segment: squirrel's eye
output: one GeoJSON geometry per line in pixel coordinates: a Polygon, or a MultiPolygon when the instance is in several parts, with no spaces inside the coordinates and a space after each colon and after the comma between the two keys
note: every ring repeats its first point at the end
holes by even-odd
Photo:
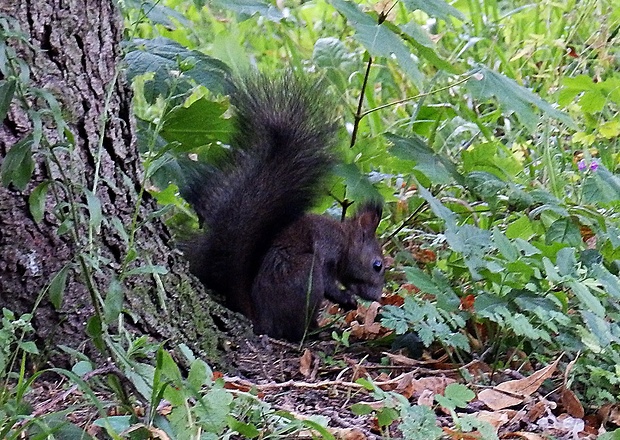
{"type": "Polygon", "coordinates": [[[377,259],[373,261],[372,265],[373,269],[377,272],[379,272],[382,270],[383,266],[382,261],[379,259],[377,259]]]}

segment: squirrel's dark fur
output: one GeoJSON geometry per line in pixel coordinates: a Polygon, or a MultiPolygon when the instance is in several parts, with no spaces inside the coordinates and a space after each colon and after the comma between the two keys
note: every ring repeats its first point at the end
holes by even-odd
{"type": "Polygon", "coordinates": [[[224,295],[230,308],[241,312],[252,320],[255,332],[289,340],[301,340],[308,326],[315,323],[317,311],[324,297],[349,308],[355,308],[355,296],[378,301],[382,291],[384,272],[381,250],[374,234],[381,217],[381,207],[377,202],[363,205],[354,217],[342,222],[323,216],[306,214],[334,162],[332,149],[335,140],[334,105],[325,96],[320,84],[313,84],[289,74],[278,80],[256,75],[238,83],[230,99],[236,110],[230,154],[217,164],[191,176],[183,192],[203,223],[206,232],[183,246],[192,271],[208,287],[224,295]]]}

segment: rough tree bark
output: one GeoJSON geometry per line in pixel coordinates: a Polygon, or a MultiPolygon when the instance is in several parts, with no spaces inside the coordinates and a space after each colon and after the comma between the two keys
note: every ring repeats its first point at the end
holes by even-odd
{"type": "MultiPolygon", "coordinates": [[[[125,305],[136,319],[131,322],[132,329],[172,343],[184,342],[211,358],[217,355],[217,339],[211,313],[212,307],[193,278],[187,276],[185,264],[170,246],[170,236],[160,220],[146,221],[157,208],[146,192],[140,200],[142,171],[135,143],[135,129],[130,106],[130,92],[119,67],[122,20],[112,0],[3,0],[0,4],[0,15],[14,18],[29,39],[30,46],[9,38],[8,43],[29,66],[31,86],[45,89],[57,98],[71,134],[62,140],[51,117],[43,117],[43,141],[32,149],[35,165],[31,181],[22,192],[14,185],[0,188],[0,305],[21,314],[32,311],[37,297],[67,263],[72,264],[61,307],[56,309],[45,296],[36,310],[34,323],[38,336],[53,350],[60,343],[76,348],[85,342],[85,324],[93,312],[88,283],[104,295],[119,272],[128,251],[127,243],[117,224],[130,231],[135,212],[139,227],[134,238],[138,257],[128,268],[150,265],[162,266],[168,273],[134,275],[124,279],[125,305]],[[44,218],[37,224],[29,208],[29,195],[39,183],[50,180],[59,183],[48,185],[44,218]],[[101,203],[103,218],[100,232],[89,240],[88,223],[94,212],[85,207],[88,203],[85,189],[93,190],[101,203]],[[78,220],[74,233],[59,234],[59,213],[78,220]],[[49,165],[49,153],[53,149],[61,166],[49,165]],[[62,142],[71,143],[73,148],[63,150],[55,147],[62,142]],[[75,211],[61,203],[74,203],[75,211]],[[92,271],[91,281],[84,275],[92,271]]],[[[14,144],[33,133],[33,124],[23,104],[14,99],[0,131],[0,163],[14,144]]],[[[44,101],[31,95],[26,100],[33,109],[40,108],[44,101]]]]}

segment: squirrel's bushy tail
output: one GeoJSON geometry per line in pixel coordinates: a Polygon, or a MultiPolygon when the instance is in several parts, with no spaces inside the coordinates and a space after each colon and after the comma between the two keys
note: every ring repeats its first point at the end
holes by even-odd
{"type": "Polygon", "coordinates": [[[327,98],[321,83],[311,83],[290,73],[276,79],[262,75],[251,76],[238,83],[230,99],[236,110],[230,154],[219,163],[191,178],[182,194],[194,208],[203,222],[206,233],[184,247],[192,270],[208,287],[225,294],[229,306],[251,317],[249,294],[261,260],[274,238],[286,227],[301,216],[312,204],[333,161],[332,154],[336,128],[334,121],[334,102],[327,98]]]}

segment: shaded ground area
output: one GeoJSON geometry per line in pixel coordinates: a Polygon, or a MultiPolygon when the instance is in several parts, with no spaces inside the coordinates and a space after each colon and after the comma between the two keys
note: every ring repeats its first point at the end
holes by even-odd
{"type": "MultiPolygon", "coordinates": [[[[564,372],[559,370],[559,359],[550,365],[537,367],[522,363],[520,369],[496,371],[482,361],[472,360],[466,364],[454,364],[442,349],[417,353],[419,360],[408,355],[417,349],[409,344],[409,350],[391,348],[393,337],[376,322],[378,304],[349,313],[339,324],[351,332],[350,340],[343,340],[341,328],[332,336],[332,329],[314,335],[302,345],[265,338],[238,341],[232,344],[230,355],[233,371],[223,375],[227,389],[253,392],[277,410],[283,410],[301,419],[319,415],[329,419],[330,432],[338,439],[374,439],[387,437],[403,438],[398,419],[387,425],[381,415],[387,402],[364,386],[371,382],[381,391],[394,393],[408,400],[411,405],[425,405],[433,410],[445,438],[466,439],[488,438],[476,429],[463,432],[461,418],[470,416],[488,423],[499,438],[513,438],[535,440],[553,437],[559,439],[594,439],[602,432],[615,430],[619,423],[618,408],[612,405],[596,410],[584,409],[574,393],[567,386],[564,372]],[[453,412],[438,403],[436,395],[445,395],[447,385],[462,382],[477,395],[453,412]],[[370,411],[357,416],[352,409],[363,403],[370,411]]],[[[35,414],[43,415],[75,405],[81,409],[67,414],[68,419],[96,437],[105,438],[104,431],[92,423],[98,418],[96,408],[83,405],[87,400],[78,386],[70,385],[65,381],[37,380],[29,399],[35,414]]],[[[110,393],[103,392],[97,396],[101,402],[114,402],[115,397],[110,393]]],[[[113,405],[107,410],[111,414],[124,414],[127,410],[113,405]]],[[[165,402],[157,410],[163,417],[169,413],[165,402]]],[[[92,379],[100,380],[106,368],[92,374],[92,379]]],[[[133,409],[139,415],[144,414],[145,409],[138,406],[133,409]]],[[[308,432],[297,438],[310,438],[313,434],[308,432]]]]}

